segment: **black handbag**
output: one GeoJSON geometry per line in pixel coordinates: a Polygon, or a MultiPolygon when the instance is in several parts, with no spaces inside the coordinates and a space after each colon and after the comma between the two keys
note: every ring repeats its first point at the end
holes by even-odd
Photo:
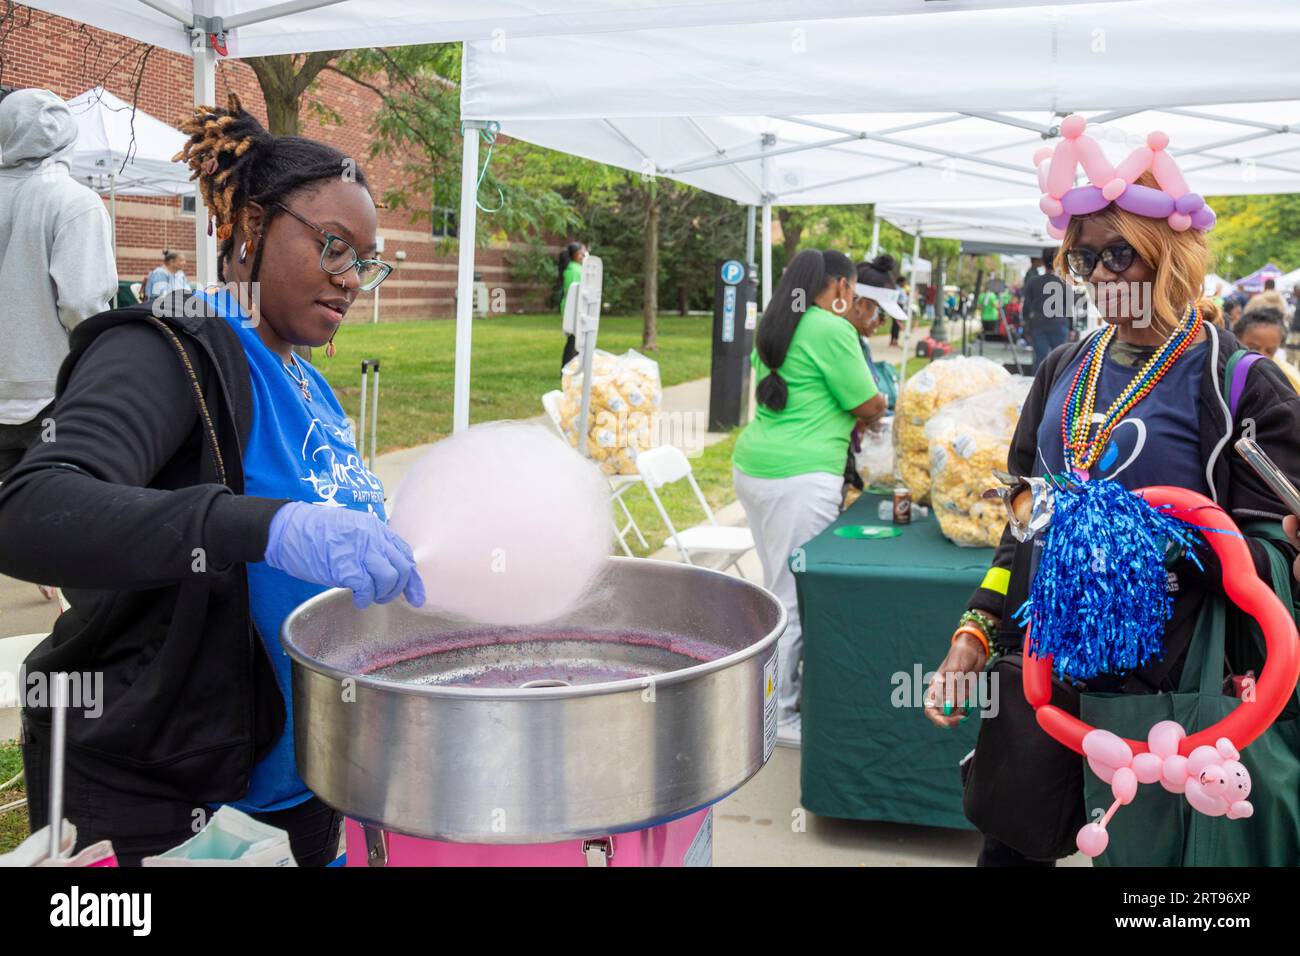
{"type": "MultiPolygon", "coordinates": [[[[987,671],[996,678],[995,693],[999,708],[996,718],[982,718],[973,755],[962,764],[963,807],[966,818],[983,833],[993,837],[1032,860],[1056,860],[1075,853],[1077,831],[1087,822],[1083,790],[1083,758],[1051,737],[1038,726],[1034,710],[1023,695],[1023,654],[1015,652],[996,658],[987,671]]],[[[1054,677],[1051,703],[1077,717],[1079,713],[1080,691],[1054,677]]]]}

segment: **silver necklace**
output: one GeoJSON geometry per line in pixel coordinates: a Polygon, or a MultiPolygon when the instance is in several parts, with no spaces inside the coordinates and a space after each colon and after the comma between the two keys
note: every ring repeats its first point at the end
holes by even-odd
{"type": "Polygon", "coordinates": [[[305,401],[311,402],[310,381],[304,370],[300,368],[296,355],[291,354],[289,363],[281,363],[284,370],[300,389],[305,401]]]}

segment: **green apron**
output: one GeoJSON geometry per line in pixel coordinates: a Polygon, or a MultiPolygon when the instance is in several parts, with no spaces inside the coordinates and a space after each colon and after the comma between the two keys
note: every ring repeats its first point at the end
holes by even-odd
{"type": "MultiPolygon", "coordinates": [[[[1253,816],[1239,820],[1208,816],[1192,809],[1183,795],[1168,792],[1158,784],[1140,785],[1133,803],[1119,808],[1107,828],[1110,835],[1108,850],[1094,861],[1100,866],[1300,866],[1300,723],[1289,706],[1274,724],[1241,752],[1241,761],[1251,774],[1253,816]]],[[[1190,732],[1210,726],[1239,705],[1238,699],[1223,694],[1223,666],[1229,615],[1223,595],[1206,595],[1176,693],[1155,695],[1083,694],[1081,700],[1081,718],[1090,724],[1136,740],[1144,740],[1149,729],[1160,720],[1175,720],[1190,732]]],[[[1114,800],[1109,786],[1090,771],[1085,769],[1085,803],[1091,820],[1097,820],[1114,800]]],[[[1274,591],[1291,607],[1291,571],[1284,557],[1268,543],[1274,591]]],[[[1262,637],[1254,621],[1234,610],[1232,624],[1244,627],[1262,647],[1262,637]]]]}

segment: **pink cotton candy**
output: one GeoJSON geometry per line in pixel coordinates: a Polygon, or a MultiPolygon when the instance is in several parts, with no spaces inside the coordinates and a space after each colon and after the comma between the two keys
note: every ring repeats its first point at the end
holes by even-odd
{"type": "Polygon", "coordinates": [[[397,495],[390,526],[411,545],[426,589],[428,610],[449,612],[482,622],[507,625],[534,624],[560,617],[575,606],[591,586],[610,554],[613,530],[608,484],[598,468],[542,426],[516,422],[495,422],[472,427],[439,442],[414,464],[397,495]]]}

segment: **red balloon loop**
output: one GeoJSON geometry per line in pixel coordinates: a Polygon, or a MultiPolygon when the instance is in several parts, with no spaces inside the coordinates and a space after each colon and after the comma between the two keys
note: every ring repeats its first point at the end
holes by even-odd
{"type": "MultiPolygon", "coordinates": [[[[1226,737],[1242,750],[1271,725],[1286,704],[1300,679],[1300,640],[1291,611],[1257,574],[1250,550],[1235,523],[1218,505],[1197,492],[1169,486],[1153,486],[1136,491],[1153,507],[1167,506],[1170,514],[1209,531],[1204,537],[1218,558],[1223,571],[1223,587],[1229,600],[1259,623],[1266,642],[1266,661],[1255,684],[1253,700],[1242,702],[1220,721],[1181,740],[1178,752],[1186,757],[1198,746],[1214,746],[1219,738],[1226,737]]],[[[1054,739],[1082,755],[1082,738],[1096,728],[1050,704],[1051,657],[1036,658],[1031,652],[1031,627],[1027,627],[1024,645],[1023,686],[1027,701],[1035,708],[1038,723],[1054,739]]],[[[1147,742],[1124,738],[1135,754],[1147,752],[1147,742]]]]}

